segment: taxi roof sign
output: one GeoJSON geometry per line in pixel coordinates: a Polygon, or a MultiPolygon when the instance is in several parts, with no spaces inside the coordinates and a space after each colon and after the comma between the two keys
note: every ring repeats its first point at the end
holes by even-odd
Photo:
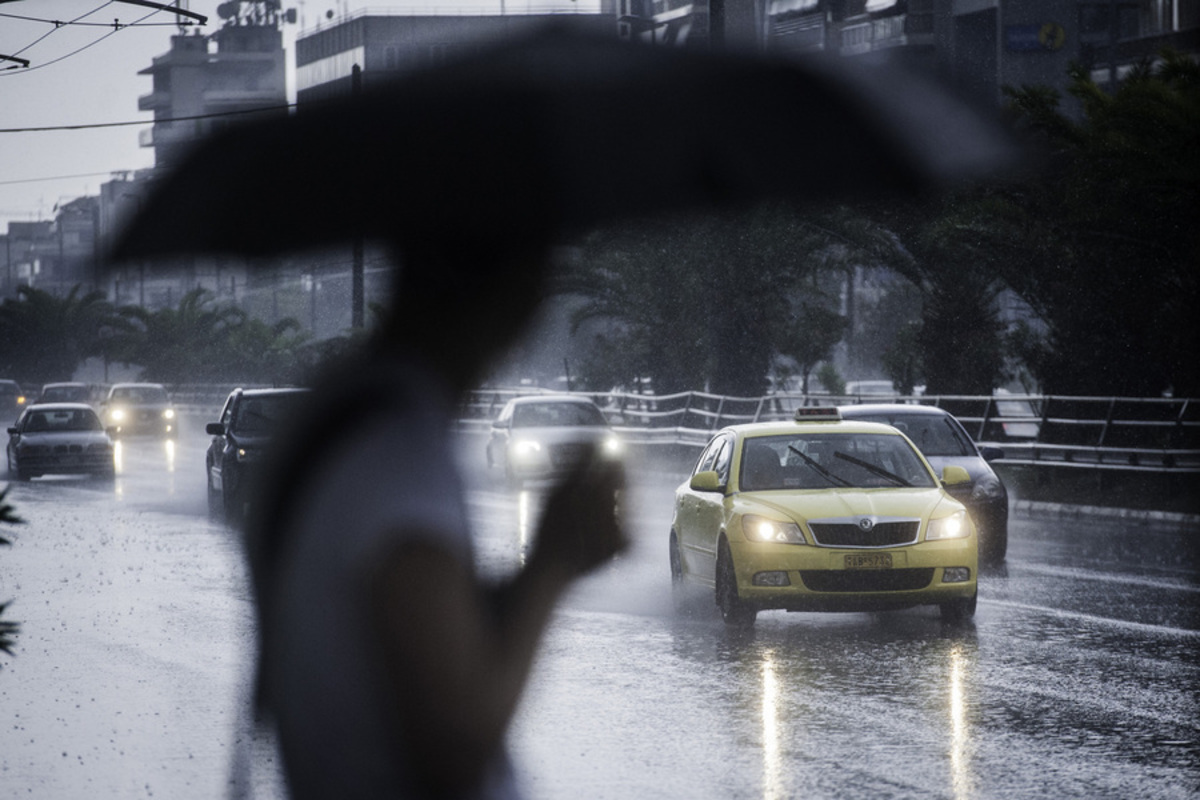
{"type": "Polygon", "coordinates": [[[831,407],[812,406],[797,408],[794,417],[795,421],[800,422],[831,421],[842,421],[842,416],[839,408],[831,406],[831,407]]]}

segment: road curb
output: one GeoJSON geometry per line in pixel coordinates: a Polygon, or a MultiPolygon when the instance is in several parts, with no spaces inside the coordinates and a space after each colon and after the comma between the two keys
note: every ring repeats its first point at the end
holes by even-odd
{"type": "Polygon", "coordinates": [[[1183,528],[1200,529],[1200,515],[1176,512],[1066,504],[1038,501],[1017,501],[1012,504],[1011,511],[1014,515],[1044,518],[1079,520],[1092,519],[1101,519],[1113,521],[1125,521],[1177,526],[1183,528]]]}

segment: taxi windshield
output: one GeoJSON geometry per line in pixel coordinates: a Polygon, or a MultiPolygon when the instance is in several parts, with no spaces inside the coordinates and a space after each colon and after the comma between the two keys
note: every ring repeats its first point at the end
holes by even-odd
{"type": "Polygon", "coordinates": [[[744,441],[741,463],[740,485],[741,491],[755,491],[793,489],[935,487],[935,480],[913,449],[902,437],[890,434],[864,433],[823,433],[815,432],[749,438],[744,441]]]}

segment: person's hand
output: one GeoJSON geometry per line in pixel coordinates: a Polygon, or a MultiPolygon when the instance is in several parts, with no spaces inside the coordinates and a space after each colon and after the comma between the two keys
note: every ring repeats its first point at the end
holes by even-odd
{"type": "Polygon", "coordinates": [[[561,484],[551,491],[546,502],[531,563],[537,561],[563,569],[572,574],[581,574],[592,570],[610,560],[627,546],[627,541],[619,519],[618,503],[624,488],[624,472],[620,462],[603,458],[593,450],[586,455],[561,484]]]}

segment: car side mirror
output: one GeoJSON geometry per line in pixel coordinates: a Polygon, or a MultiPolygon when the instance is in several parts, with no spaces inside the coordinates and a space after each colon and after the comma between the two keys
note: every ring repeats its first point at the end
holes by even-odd
{"type": "Polygon", "coordinates": [[[225,426],[219,422],[207,423],[205,430],[206,434],[214,436],[221,436],[225,434],[225,426]]]}
{"type": "Polygon", "coordinates": [[[985,446],[980,448],[980,454],[983,459],[988,462],[1005,458],[1005,451],[999,447],[985,446]]]}
{"type": "Polygon", "coordinates": [[[16,435],[18,432],[18,428],[14,426],[7,428],[7,432],[11,435],[16,435]]]}
{"type": "Polygon", "coordinates": [[[689,485],[692,490],[706,492],[721,492],[725,488],[721,485],[719,474],[715,471],[708,470],[696,473],[691,479],[689,485]]]}
{"type": "Polygon", "coordinates": [[[971,477],[965,468],[955,465],[946,465],[942,471],[942,483],[948,486],[971,482],[971,477]]]}

